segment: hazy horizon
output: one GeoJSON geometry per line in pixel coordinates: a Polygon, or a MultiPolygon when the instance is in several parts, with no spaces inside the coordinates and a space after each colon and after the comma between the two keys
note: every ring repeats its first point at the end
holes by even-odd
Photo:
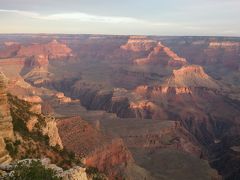
{"type": "Polygon", "coordinates": [[[46,0],[39,1],[23,0],[0,0],[1,5],[0,12],[0,17],[1,28],[0,33],[4,34],[21,33],[32,33],[37,34],[41,33],[54,34],[89,34],[122,35],[141,35],[172,36],[227,36],[236,37],[240,36],[240,26],[238,18],[240,15],[239,6],[240,8],[240,1],[236,0],[204,0],[197,2],[186,0],[174,0],[166,1],[160,0],[138,1],[134,0],[130,2],[126,0],[121,1],[106,0],[102,1],[92,0],[88,1],[80,0],[58,1],[54,0],[50,1],[46,0]]]}

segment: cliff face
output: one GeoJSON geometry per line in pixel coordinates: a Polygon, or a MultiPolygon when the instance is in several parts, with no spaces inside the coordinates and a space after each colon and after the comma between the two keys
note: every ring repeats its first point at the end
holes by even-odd
{"type": "Polygon", "coordinates": [[[152,50],[155,45],[156,47],[157,42],[153,40],[148,39],[147,37],[141,36],[132,36],[127,40],[129,41],[125,44],[121,46],[121,49],[127,50],[128,51],[139,52],[152,50]]]}
{"type": "Polygon", "coordinates": [[[58,130],[55,118],[50,116],[45,116],[41,113],[41,109],[40,107],[40,111],[35,108],[36,106],[40,105],[41,101],[42,100],[38,97],[24,97],[23,99],[27,100],[28,101],[21,100],[14,96],[9,95],[9,97],[11,112],[13,119],[14,130],[19,133],[23,136],[35,136],[36,134],[40,136],[47,137],[48,141],[48,144],[53,147],[57,146],[61,149],[63,148],[61,140],[58,133],[58,130]]]}
{"type": "Polygon", "coordinates": [[[63,142],[63,145],[68,149],[85,158],[85,162],[84,163],[88,166],[97,168],[101,171],[107,174],[110,179],[114,179],[114,177],[124,177],[125,173],[126,166],[133,161],[131,154],[125,146],[121,139],[115,139],[111,140],[111,138],[104,135],[101,131],[96,129],[91,125],[79,117],[69,118],[63,119],[58,122],[58,127],[60,132],[60,136],[63,142]]]}
{"type": "Polygon", "coordinates": [[[1,129],[0,133],[0,137],[4,138],[8,138],[13,139],[14,135],[13,136],[13,131],[12,118],[10,114],[10,111],[7,98],[6,90],[7,80],[3,73],[1,71],[0,74],[0,129],[1,129]]]}
{"type": "Polygon", "coordinates": [[[13,129],[12,118],[10,114],[10,109],[8,103],[6,91],[7,80],[3,73],[1,71],[0,74],[0,163],[6,163],[12,160],[11,159],[11,158],[6,150],[6,145],[3,139],[14,140],[14,134],[13,129]]]}
{"type": "Polygon", "coordinates": [[[233,49],[238,49],[240,47],[240,43],[238,42],[225,41],[219,42],[215,41],[217,42],[210,42],[209,44],[209,48],[222,48],[230,50],[233,49]]]}
{"type": "Polygon", "coordinates": [[[63,142],[63,145],[69,149],[70,150],[81,156],[85,156],[95,149],[96,147],[100,146],[105,143],[106,139],[101,132],[100,132],[93,128],[90,124],[85,121],[80,117],[73,117],[71,118],[66,118],[58,121],[57,126],[59,130],[60,136],[63,142]]]}
{"type": "Polygon", "coordinates": [[[193,65],[188,65],[190,66],[185,66],[180,69],[176,70],[173,70],[173,74],[167,81],[166,87],[167,86],[172,87],[183,87],[181,88],[188,87],[205,87],[211,89],[220,89],[220,87],[211,77],[206,74],[201,66],[193,65]]]}
{"type": "Polygon", "coordinates": [[[48,136],[49,138],[49,145],[53,147],[57,146],[58,145],[61,149],[63,148],[62,141],[60,137],[59,132],[57,127],[57,123],[55,119],[55,118],[48,117],[44,120],[46,121],[46,125],[42,130],[42,134],[48,136]]]}
{"type": "Polygon", "coordinates": [[[116,139],[111,142],[111,143],[97,149],[86,157],[85,163],[89,166],[96,167],[101,171],[105,172],[108,176],[110,179],[114,179],[116,177],[124,177],[125,175],[125,170],[127,167],[127,165],[134,161],[131,154],[121,139],[116,139]]]}
{"type": "Polygon", "coordinates": [[[148,57],[145,58],[135,59],[134,62],[139,65],[160,65],[165,66],[167,65],[171,67],[180,67],[186,64],[188,64],[187,63],[186,59],[180,57],[174,52],[169,48],[163,45],[159,42],[155,48],[149,53],[148,57]]]}
{"type": "Polygon", "coordinates": [[[49,55],[40,54],[38,55],[34,55],[30,57],[26,58],[24,66],[22,70],[21,69],[21,74],[24,78],[27,81],[36,86],[38,86],[50,80],[51,73],[50,73],[48,69],[49,67],[49,55]]]}
{"type": "Polygon", "coordinates": [[[4,141],[3,137],[0,137],[0,164],[7,164],[11,162],[12,160],[12,159],[9,154],[7,150],[6,149],[6,145],[4,141]]]}
{"type": "Polygon", "coordinates": [[[94,88],[92,89],[85,86],[76,86],[74,87],[73,87],[71,92],[70,94],[72,97],[81,99],[81,104],[87,108],[87,109],[94,110],[104,110],[111,113],[115,113],[120,117],[134,117],[134,115],[130,108],[129,109],[130,106],[128,98],[125,96],[121,96],[117,95],[117,89],[111,90],[102,90],[94,88]]]}
{"type": "Polygon", "coordinates": [[[25,66],[31,68],[35,68],[39,67],[48,66],[49,62],[48,60],[48,56],[43,54],[38,54],[40,55],[35,55],[31,57],[26,60],[25,66]]]}

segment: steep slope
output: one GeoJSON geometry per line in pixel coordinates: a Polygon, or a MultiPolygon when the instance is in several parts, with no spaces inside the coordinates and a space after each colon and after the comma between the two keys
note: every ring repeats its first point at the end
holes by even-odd
{"type": "Polygon", "coordinates": [[[188,64],[187,63],[186,59],[180,57],[169,48],[163,45],[159,42],[156,46],[149,54],[147,58],[145,58],[135,59],[134,62],[135,63],[139,65],[160,65],[158,64],[165,66],[167,65],[171,67],[180,67],[186,64],[188,64]]]}
{"type": "Polygon", "coordinates": [[[238,146],[239,132],[238,133],[239,123],[238,118],[240,114],[239,101],[233,100],[221,93],[220,86],[211,78],[203,72],[199,66],[192,66],[188,67],[183,67],[182,69],[174,71],[172,76],[166,81],[163,86],[143,86],[136,89],[136,93],[148,100],[152,105],[141,106],[140,103],[134,105],[135,111],[142,112],[147,111],[149,117],[160,117],[163,111],[167,117],[171,119],[173,118],[181,122],[181,125],[194,135],[198,141],[204,148],[203,148],[212,166],[218,170],[226,179],[237,178],[239,170],[237,164],[239,160],[237,153],[232,151],[232,146],[238,146]],[[228,166],[235,166],[237,169],[229,169],[228,166]],[[225,161],[228,157],[229,160],[226,167],[225,161]],[[219,149],[221,146],[223,149],[219,149]]]}
{"type": "Polygon", "coordinates": [[[203,87],[211,89],[218,89],[220,88],[218,84],[209,76],[206,74],[201,66],[193,65],[188,65],[190,66],[185,66],[177,70],[173,70],[173,74],[167,81],[167,82],[166,86],[173,87],[183,87],[181,88],[188,87],[203,87]]]}
{"type": "MultiPolygon", "coordinates": [[[[118,138],[112,138],[111,136],[107,136],[99,129],[95,129],[92,125],[85,121],[80,117],[64,118],[58,122],[58,126],[63,143],[66,148],[74,152],[85,159],[84,162],[87,166],[94,167],[98,168],[100,171],[105,173],[110,179],[127,177],[131,174],[127,170],[132,166],[139,168],[134,162],[131,153],[127,148],[122,140],[118,138]]],[[[141,174],[148,178],[151,176],[144,172],[146,171],[136,172],[132,171],[131,173],[135,176],[139,176],[141,174]]],[[[140,178],[143,179],[143,177],[140,178]]]]}
{"type": "Polygon", "coordinates": [[[1,72],[0,73],[0,128],[1,130],[0,135],[2,138],[6,138],[13,139],[14,136],[13,133],[12,118],[10,114],[10,111],[8,103],[6,87],[7,83],[7,79],[5,75],[1,72]]]}
{"type": "Polygon", "coordinates": [[[38,86],[50,80],[51,73],[50,73],[48,69],[49,67],[49,60],[48,56],[43,54],[38,54],[40,55],[35,55],[28,58],[26,58],[24,67],[21,72],[21,74],[24,78],[27,81],[36,86],[38,86]]]}
{"type": "Polygon", "coordinates": [[[15,139],[14,136],[12,121],[12,118],[10,114],[10,110],[7,97],[6,90],[7,79],[6,78],[2,72],[0,72],[0,130],[0,164],[5,164],[12,160],[11,159],[11,158],[6,150],[6,145],[4,139],[13,140],[15,139]]]}

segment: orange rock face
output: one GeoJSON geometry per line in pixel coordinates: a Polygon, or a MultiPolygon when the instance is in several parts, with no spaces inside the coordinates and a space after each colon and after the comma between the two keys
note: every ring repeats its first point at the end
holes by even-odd
{"type": "Polygon", "coordinates": [[[82,117],[71,117],[73,118],[68,118],[58,121],[58,127],[61,139],[62,139],[63,143],[63,145],[72,151],[73,151],[77,154],[82,156],[88,154],[103,143],[105,142],[105,138],[104,137],[100,132],[93,128],[90,124],[85,121],[80,118],[82,117]]]}
{"type": "Polygon", "coordinates": [[[111,143],[104,146],[99,149],[96,150],[92,153],[86,157],[86,162],[85,160],[86,165],[94,167],[96,167],[101,171],[105,171],[110,179],[114,179],[116,177],[121,177],[125,167],[126,167],[128,163],[133,162],[133,159],[131,154],[123,143],[124,142],[120,139],[116,139],[111,142],[111,143]]]}
{"type": "Polygon", "coordinates": [[[185,66],[177,70],[173,70],[173,75],[166,81],[167,86],[180,87],[206,87],[212,89],[219,89],[219,85],[209,76],[206,74],[201,66],[193,65],[188,65],[190,66],[185,66]]]}
{"type": "Polygon", "coordinates": [[[79,117],[74,117],[70,118],[63,119],[58,121],[58,127],[59,131],[63,144],[63,146],[81,156],[85,157],[85,164],[89,166],[96,167],[101,171],[105,172],[110,178],[117,177],[121,177],[121,174],[128,162],[132,161],[132,157],[131,154],[124,145],[121,139],[110,140],[104,136],[101,132],[79,117]]]}

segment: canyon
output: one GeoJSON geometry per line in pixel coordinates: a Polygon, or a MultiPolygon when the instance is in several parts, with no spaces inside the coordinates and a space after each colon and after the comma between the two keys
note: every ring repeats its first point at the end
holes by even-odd
{"type": "MultiPolygon", "coordinates": [[[[16,138],[10,114],[10,109],[15,107],[8,104],[7,92],[32,105],[28,112],[35,114],[25,122],[29,132],[35,132],[40,117],[44,119],[45,127],[38,131],[44,136],[48,136],[50,146],[67,149],[79,157],[85,166],[96,168],[110,179],[216,179],[238,179],[240,175],[239,156],[240,136],[239,132],[240,102],[240,63],[239,59],[240,47],[240,38],[194,37],[117,36],[91,35],[52,35],[32,37],[22,35],[16,43],[15,36],[8,36],[6,40],[3,35],[0,41],[0,67],[1,75],[0,92],[1,102],[0,107],[2,115],[0,125],[4,131],[0,131],[0,143],[4,144],[4,138],[16,138]]],[[[10,157],[6,150],[2,147],[0,154],[10,157]]],[[[51,160],[55,163],[60,159],[59,155],[55,155],[51,160]]],[[[10,98],[10,104],[16,99],[10,98]]]]}

